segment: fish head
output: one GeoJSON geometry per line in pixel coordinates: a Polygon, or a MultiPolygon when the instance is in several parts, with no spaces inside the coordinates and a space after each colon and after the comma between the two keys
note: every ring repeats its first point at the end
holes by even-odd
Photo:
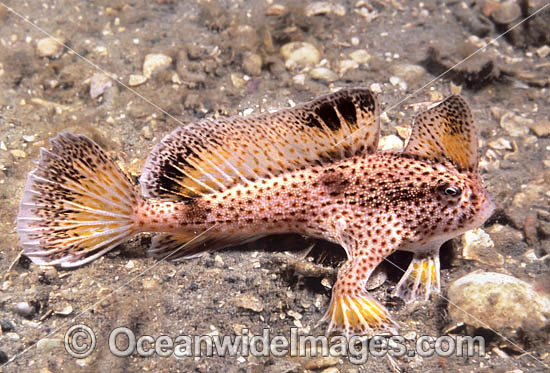
{"type": "Polygon", "coordinates": [[[493,213],[495,206],[478,173],[469,172],[465,173],[460,172],[450,165],[440,164],[436,166],[438,170],[437,176],[431,186],[430,195],[432,199],[434,218],[433,235],[438,236],[443,240],[449,239],[458,235],[468,230],[476,228],[482,225],[493,213]]]}
{"type": "MultiPolygon", "coordinates": [[[[480,226],[491,216],[495,206],[481,179],[478,170],[478,142],[477,133],[470,108],[461,96],[451,96],[434,107],[418,115],[415,119],[412,134],[401,156],[414,158],[417,162],[415,180],[421,181],[424,190],[420,194],[425,199],[419,204],[430,216],[421,218],[422,224],[414,222],[410,225],[413,240],[422,244],[430,242],[435,246],[466,231],[480,226]]],[[[419,220],[417,213],[414,220],[419,220]]]]}

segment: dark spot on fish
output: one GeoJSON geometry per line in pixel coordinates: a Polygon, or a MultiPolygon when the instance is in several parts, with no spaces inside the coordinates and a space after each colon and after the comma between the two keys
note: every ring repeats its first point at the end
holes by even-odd
{"type": "Polygon", "coordinates": [[[207,212],[198,199],[192,199],[184,201],[185,207],[183,214],[182,219],[187,222],[191,221],[198,222],[204,222],[207,218],[207,212]]]}
{"type": "Polygon", "coordinates": [[[329,195],[333,197],[338,196],[344,193],[348,188],[350,181],[346,178],[345,174],[332,168],[331,168],[324,171],[322,175],[316,180],[321,186],[324,191],[328,192],[329,195]]]}

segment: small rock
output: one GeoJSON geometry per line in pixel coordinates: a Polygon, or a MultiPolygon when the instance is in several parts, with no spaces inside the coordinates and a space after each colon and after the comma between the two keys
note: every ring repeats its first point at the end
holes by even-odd
{"type": "Polygon", "coordinates": [[[157,288],[158,286],[158,282],[156,279],[152,278],[146,278],[141,281],[142,283],[143,288],[147,290],[151,290],[157,288]]]}
{"type": "Polygon", "coordinates": [[[394,86],[399,86],[400,89],[405,90],[407,89],[407,84],[399,77],[395,76],[391,76],[389,79],[391,85],[392,84],[394,86]]]}
{"type": "Polygon", "coordinates": [[[497,23],[503,25],[507,25],[513,22],[521,16],[521,9],[515,0],[509,0],[502,3],[491,12],[491,18],[497,23]]]}
{"type": "Polygon", "coordinates": [[[338,79],[338,75],[334,72],[328,68],[324,67],[319,67],[311,70],[310,75],[313,79],[324,81],[329,83],[337,80],[338,79]]]}
{"type": "Polygon", "coordinates": [[[143,137],[148,140],[150,140],[154,137],[153,136],[151,129],[149,125],[147,125],[143,127],[142,130],[143,137]]]}
{"type": "Polygon", "coordinates": [[[13,341],[19,341],[21,338],[17,333],[13,332],[9,332],[4,335],[10,340],[13,341]]]}
{"type": "Polygon", "coordinates": [[[20,302],[16,304],[15,308],[15,312],[20,315],[24,317],[31,317],[34,312],[34,309],[26,302],[20,302]]]}
{"type": "Polygon", "coordinates": [[[90,95],[92,99],[94,99],[100,96],[104,93],[106,89],[112,87],[112,80],[106,74],[102,73],[94,73],[90,80],[90,95]]]}
{"type": "Polygon", "coordinates": [[[346,73],[347,71],[357,69],[360,65],[355,61],[351,59],[346,59],[338,62],[338,72],[342,75],[346,73]]]}
{"type": "Polygon", "coordinates": [[[215,265],[219,268],[223,268],[225,264],[222,257],[219,255],[215,255],[214,260],[215,265]]]}
{"type": "Polygon", "coordinates": [[[462,253],[464,258],[469,260],[473,260],[490,265],[501,265],[505,262],[503,256],[495,250],[495,246],[489,235],[480,228],[479,228],[465,232],[462,238],[463,249],[462,253]]]}
{"type": "Polygon", "coordinates": [[[512,145],[511,141],[504,138],[500,138],[496,140],[494,140],[489,142],[488,145],[491,149],[498,150],[512,150],[514,149],[512,145]]]}
{"type": "Polygon", "coordinates": [[[305,84],[305,80],[306,76],[305,74],[298,74],[294,76],[293,77],[292,79],[294,83],[299,85],[303,85],[305,84]]]}
{"type": "Polygon", "coordinates": [[[129,76],[128,85],[131,86],[137,86],[142,84],[146,82],[148,78],[140,74],[132,74],[129,76]]]}
{"type": "Polygon", "coordinates": [[[242,76],[240,74],[232,73],[230,76],[233,86],[238,89],[242,88],[245,84],[246,83],[242,76]]]}
{"type": "Polygon", "coordinates": [[[304,11],[306,16],[309,17],[320,15],[328,14],[332,13],[338,16],[343,16],[346,14],[346,10],[344,6],[340,4],[336,4],[329,2],[320,1],[311,3],[306,6],[304,11]]]}
{"type": "Polygon", "coordinates": [[[158,53],[154,54],[146,54],[143,65],[143,75],[149,79],[152,75],[157,73],[168,68],[172,63],[172,58],[163,54],[158,53]]]}
{"type": "Polygon", "coordinates": [[[391,73],[409,83],[413,83],[421,79],[426,72],[424,68],[420,65],[400,63],[391,66],[390,69],[391,73]]]}
{"type": "Polygon", "coordinates": [[[66,316],[70,315],[73,311],[73,309],[72,305],[67,302],[58,302],[60,303],[56,303],[53,307],[53,312],[58,315],[66,316]]]}
{"type": "Polygon", "coordinates": [[[387,279],[387,271],[385,267],[386,266],[380,265],[378,266],[377,266],[372,274],[369,278],[366,285],[366,289],[369,290],[373,290],[377,288],[383,284],[387,279]]]}
{"type": "Polygon", "coordinates": [[[536,123],[531,126],[531,130],[539,137],[545,137],[550,136],[550,120],[543,120],[536,123]]]}
{"type": "Polygon", "coordinates": [[[62,347],[64,342],[60,339],[52,338],[41,338],[36,344],[36,349],[42,353],[52,352],[54,350],[62,347]]]}
{"type": "Polygon", "coordinates": [[[379,83],[372,83],[369,88],[371,88],[369,89],[375,93],[381,93],[382,91],[381,87],[379,83]]]}
{"type": "Polygon", "coordinates": [[[515,137],[526,136],[529,132],[529,127],[533,124],[533,120],[516,115],[510,112],[508,112],[501,117],[500,122],[500,126],[508,132],[511,136],[515,137]]]}
{"type": "Polygon", "coordinates": [[[536,292],[533,286],[523,281],[508,275],[490,272],[477,272],[466,275],[451,284],[448,291],[449,305],[449,313],[454,322],[462,322],[477,328],[491,328],[502,333],[506,330],[509,337],[510,332],[514,333],[519,329],[529,332],[538,330],[550,324],[548,310],[550,310],[550,298],[536,292]]]}
{"type": "Polygon", "coordinates": [[[537,55],[541,58],[546,58],[550,53],[550,46],[546,45],[543,46],[537,49],[536,50],[537,55]]]}
{"type": "Polygon", "coordinates": [[[365,64],[369,61],[371,57],[367,51],[363,49],[359,49],[354,51],[349,54],[349,57],[358,64],[365,64]]]}
{"type": "Polygon", "coordinates": [[[240,296],[236,298],[235,299],[233,303],[238,307],[245,309],[251,310],[255,312],[261,312],[264,310],[264,306],[260,299],[254,296],[240,296]]]}
{"type": "Polygon", "coordinates": [[[253,76],[257,76],[261,74],[262,66],[262,57],[257,54],[253,53],[246,56],[243,61],[243,69],[245,73],[253,76]]]}
{"type": "Polygon", "coordinates": [[[281,47],[281,53],[285,61],[285,67],[292,70],[293,69],[307,67],[311,67],[317,64],[321,60],[321,55],[317,48],[310,43],[304,42],[291,42],[286,44],[281,47]]]}
{"type": "Polygon", "coordinates": [[[287,8],[283,5],[277,4],[273,4],[266,10],[265,14],[268,15],[273,15],[277,16],[285,14],[287,12],[287,8]]]}
{"type": "Polygon", "coordinates": [[[12,149],[14,150],[10,150],[10,153],[17,158],[26,158],[26,154],[23,150],[17,149],[12,149]]]}
{"type": "Polygon", "coordinates": [[[8,362],[9,359],[7,353],[2,350],[0,350],[0,364],[4,364],[8,362]]]}
{"type": "Polygon", "coordinates": [[[396,125],[396,131],[398,135],[401,139],[405,140],[409,139],[412,132],[412,128],[409,126],[402,126],[398,125],[397,127],[396,125]]]}
{"type": "Polygon", "coordinates": [[[41,39],[37,42],[37,52],[40,57],[47,57],[53,59],[57,59],[62,55],[64,47],[65,40],[48,37],[41,39]]]}
{"type": "Polygon", "coordinates": [[[11,322],[6,320],[2,320],[0,323],[1,329],[3,333],[4,333],[8,332],[13,331],[14,328],[12,323],[11,322]]]}
{"type": "Polygon", "coordinates": [[[388,135],[388,136],[381,137],[378,145],[380,150],[387,150],[402,149],[403,147],[403,140],[401,140],[398,136],[394,135],[388,135]]]}
{"type": "Polygon", "coordinates": [[[319,370],[321,369],[330,367],[335,365],[339,363],[339,358],[335,357],[329,357],[331,356],[327,357],[315,358],[307,362],[304,366],[305,369],[310,370],[319,370]]]}
{"type": "Polygon", "coordinates": [[[36,136],[34,135],[23,135],[22,137],[25,142],[34,142],[36,140],[36,136]]]}

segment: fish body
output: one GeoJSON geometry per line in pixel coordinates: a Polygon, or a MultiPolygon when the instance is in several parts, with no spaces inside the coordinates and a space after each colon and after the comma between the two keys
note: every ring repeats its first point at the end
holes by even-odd
{"type": "Polygon", "coordinates": [[[482,224],[492,213],[494,206],[478,175],[477,137],[469,108],[462,98],[453,96],[418,116],[406,148],[401,152],[383,152],[377,150],[379,132],[378,105],[375,95],[366,88],[342,90],[295,107],[257,116],[207,120],[180,127],[164,138],[151,152],[140,179],[141,193],[95,143],[83,136],[63,134],[52,140],[52,151],[44,150],[38,167],[29,176],[19,211],[17,227],[26,255],[39,264],[81,265],[94,259],[139,232],[157,232],[147,253],[154,257],[176,259],[189,258],[213,249],[253,240],[268,234],[294,232],[325,239],[339,244],[346,250],[347,260],[339,272],[328,311],[323,319],[329,322],[329,331],[340,331],[346,334],[370,334],[377,330],[395,330],[397,325],[386,310],[365,289],[368,278],[381,262],[397,249],[414,252],[413,260],[393,293],[406,300],[428,299],[430,293],[439,291],[439,248],[445,241],[482,224]]]}

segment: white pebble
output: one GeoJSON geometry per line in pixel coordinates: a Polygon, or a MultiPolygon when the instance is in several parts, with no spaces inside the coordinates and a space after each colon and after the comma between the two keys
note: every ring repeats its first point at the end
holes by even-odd
{"type": "Polygon", "coordinates": [[[63,47],[64,39],[58,39],[49,37],[41,39],[37,42],[37,49],[39,57],[48,57],[53,59],[57,59],[62,55],[64,46],[63,47]]]}
{"type": "Polygon", "coordinates": [[[156,54],[150,54],[146,55],[144,60],[143,67],[143,74],[146,78],[150,78],[154,74],[167,68],[172,64],[172,58],[168,56],[163,54],[158,53],[156,54]]]}

